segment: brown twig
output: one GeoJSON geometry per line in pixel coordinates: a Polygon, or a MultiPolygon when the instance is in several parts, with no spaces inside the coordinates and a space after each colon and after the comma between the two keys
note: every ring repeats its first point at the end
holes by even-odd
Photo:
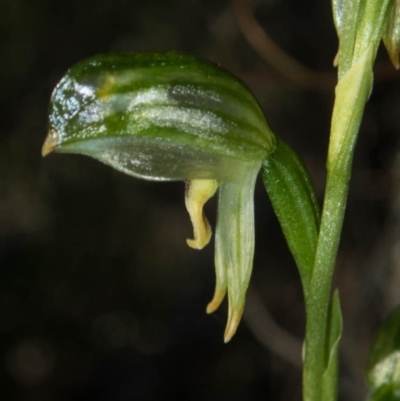
{"type": "Polygon", "coordinates": [[[321,91],[333,90],[336,80],[336,75],[332,73],[322,72],[316,72],[311,70],[293,58],[281,49],[267,34],[256,18],[254,14],[251,0],[232,0],[233,9],[241,31],[252,48],[266,61],[279,72],[301,87],[321,91]]]}
{"type": "MultiPolygon", "coordinates": [[[[271,39],[255,17],[254,13],[252,0],[232,0],[233,10],[240,29],[251,47],[266,61],[276,70],[300,87],[311,90],[325,92],[327,91],[332,92],[337,82],[337,76],[336,72],[316,72],[306,66],[293,58],[283,50],[271,39]]],[[[380,82],[399,77],[398,71],[394,69],[389,61],[379,63],[374,67],[375,75],[375,80],[380,82]]]]}

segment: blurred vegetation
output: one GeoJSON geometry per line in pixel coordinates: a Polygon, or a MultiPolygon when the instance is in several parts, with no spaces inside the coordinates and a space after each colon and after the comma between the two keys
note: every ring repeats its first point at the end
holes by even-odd
{"type": "MultiPolygon", "coordinates": [[[[298,274],[261,183],[256,190],[256,252],[252,286],[257,296],[249,299],[246,318],[232,342],[223,346],[222,337],[226,315],[224,309],[209,317],[204,310],[214,291],[213,244],[200,253],[186,247],[185,240],[192,232],[184,206],[184,183],[161,184],[135,180],[85,157],[55,155],[42,159],[39,152],[47,130],[47,107],[51,91],[68,68],[81,59],[100,52],[183,50],[219,63],[242,78],[256,94],[273,129],[296,149],[304,160],[321,195],[324,185],[326,153],[334,89],[304,88],[268,64],[244,39],[229,1],[195,0],[82,0],[78,1],[4,0],[0,16],[1,52],[0,75],[0,174],[0,376],[1,400],[19,401],[38,400],[76,401],[163,400],[298,400],[301,393],[301,372],[296,365],[299,355],[281,357],[267,338],[268,348],[261,344],[268,336],[268,329],[256,327],[264,316],[254,313],[260,299],[278,324],[299,340],[304,335],[304,308],[298,274]]],[[[364,369],[373,334],[386,313],[400,302],[400,203],[398,137],[400,129],[400,76],[387,67],[388,59],[383,51],[373,94],[366,109],[355,158],[349,202],[335,281],[341,292],[345,326],[342,348],[341,400],[361,400],[366,393],[364,369]]],[[[332,64],[337,48],[329,1],[259,0],[255,9],[257,18],[272,40],[284,51],[314,71],[336,74],[332,64]]],[[[208,213],[215,222],[215,201],[208,206],[208,213]]],[[[276,340],[286,346],[284,335],[276,340]]]]}

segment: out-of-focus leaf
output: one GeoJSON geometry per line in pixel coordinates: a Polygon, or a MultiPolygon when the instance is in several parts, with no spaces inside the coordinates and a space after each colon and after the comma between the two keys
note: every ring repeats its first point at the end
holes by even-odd
{"type": "Polygon", "coordinates": [[[343,9],[345,1],[343,0],[332,0],[332,7],[334,24],[337,32],[338,37],[340,38],[343,26],[343,9]]]}
{"type": "MultiPolygon", "coordinates": [[[[372,344],[368,360],[367,369],[367,377],[370,388],[375,391],[383,386],[389,391],[389,387],[399,398],[400,390],[400,307],[397,307],[386,319],[377,334],[372,344]]],[[[383,394],[385,390],[381,390],[383,394]]]]}
{"type": "Polygon", "coordinates": [[[395,0],[392,7],[388,20],[384,34],[383,41],[388,52],[391,60],[396,69],[399,69],[400,65],[400,59],[399,61],[400,51],[400,0],[395,0]]]}
{"type": "Polygon", "coordinates": [[[400,385],[397,386],[393,384],[385,384],[380,387],[369,396],[368,401],[400,401],[400,385]]]}

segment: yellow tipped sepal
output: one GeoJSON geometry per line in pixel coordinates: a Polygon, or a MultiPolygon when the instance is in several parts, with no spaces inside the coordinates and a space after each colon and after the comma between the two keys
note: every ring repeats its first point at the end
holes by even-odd
{"type": "Polygon", "coordinates": [[[190,216],[194,232],[194,239],[187,239],[187,243],[191,248],[200,250],[208,244],[211,238],[212,233],[210,225],[203,211],[203,206],[215,193],[218,187],[217,180],[199,179],[188,181],[186,189],[185,200],[186,207],[190,216]]]}
{"type": "Polygon", "coordinates": [[[42,156],[44,157],[55,150],[57,143],[56,144],[57,140],[56,132],[54,129],[50,129],[44,143],[42,147],[42,156]]]}
{"type": "Polygon", "coordinates": [[[232,310],[230,307],[229,312],[228,319],[226,327],[224,334],[224,342],[227,343],[230,341],[236,332],[241,320],[244,310],[244,301],[241,309],[232,310]]]}
{"type": "Polygon", "coordinates": [[[216,286],[213,299],[207,306],[207,312],[211,313],[219,307],[223,300],[226,293],[228,294],[228,317],[224,337],[225,343],[230,341],[237,329],[244,311],[245,303],[245,296],[251,275],[254,250],[254,208],[253,201],[255,182],[259,167],[259,163],[254,163],[253,167],[248,169],[242,183],[223,182],[220,187],[217,224],[215,238],[215,252],[216,286]]]}
{"type": "Polygon", "coordinates": [[[207,306],[206,311],[207,314],[210,314],[214,312],[218,309],[222,302],[225,297],[227,289],[226,288],[220,288],[217,286],[212,300],[211,300],[207,306]]]}

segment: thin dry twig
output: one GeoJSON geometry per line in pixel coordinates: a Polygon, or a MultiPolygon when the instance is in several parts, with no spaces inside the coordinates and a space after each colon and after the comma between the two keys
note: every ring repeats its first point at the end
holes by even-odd
{"type": "Polygon", "coordinates": [[[233,9],[240,29],[250,45],[262,58],[283,75],[301,87],[321,91],[331,91],[334,87],[336,83],[336,74],[325,72],[315,72],[293,58],[281,49],[267,34],[254,15],[252,0],[232,0],[233,9]]]}
{"type": "MultiPolygon", "coordinates": [[[[253,4],[252,0],[232,0],[233,10],[240,29],[251,47],[266,61],[276,70],[284,76],[299,86],[306,89],[322,92],[332,92],[337,82],[337,76],[336,72],[320,72],[314,71],[298,61],[289,55],[272,40],[258,21],[254,14],[253,4]]],[[[399,77],[398,71],[394,69],[389,60],[375,64],[374,70],[376,82],[387,81],[399,77]]]]}
{"type": "Polygon", "coordinates": [[[301,352],[302,346],[301,341],[297,339],[285,330],[278,326],[264,305],[257,291],[251,286],[249,286],[246,297],[246,307],[244,315],[244,319],[249,328],[259,342],[264,346],[298,368],[302,368],[302,363],[301,352]]]}

